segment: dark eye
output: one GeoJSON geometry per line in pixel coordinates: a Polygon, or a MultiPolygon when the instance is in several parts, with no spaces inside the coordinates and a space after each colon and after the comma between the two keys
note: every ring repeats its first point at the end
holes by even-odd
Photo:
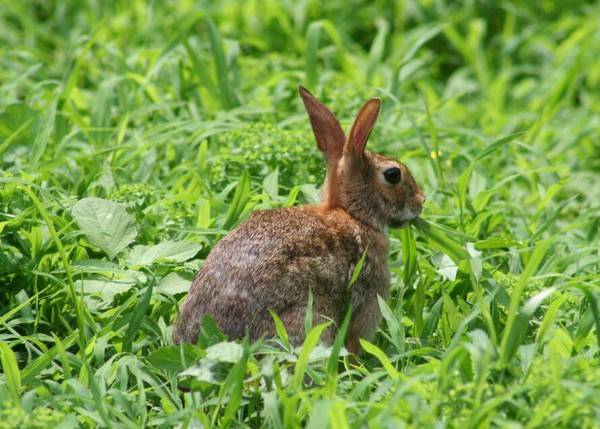
{"type": "Polygon", "coordinates": [[[392,184],[396,184],[400,182],[402,177],[400,168],[394,167],[388,169],[384,171],[384,177],[386,181],[392,184]]]}

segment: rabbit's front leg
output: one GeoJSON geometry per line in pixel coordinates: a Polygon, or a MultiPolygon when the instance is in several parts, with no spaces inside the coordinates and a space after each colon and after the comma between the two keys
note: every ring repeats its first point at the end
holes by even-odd
{"type": "Polygon", "coordinates": [[[382,281],[379,287],[371,288],[360,282],[354,285],[351,299],[353,311],[347,338],[346,347],[352,353],[357,354],[361,353],[360,338],[369,339],[372,337],[381,319],[381,314],[377,297],[380,296],[386,300],[389,298],[389,283],[382,281]]]}

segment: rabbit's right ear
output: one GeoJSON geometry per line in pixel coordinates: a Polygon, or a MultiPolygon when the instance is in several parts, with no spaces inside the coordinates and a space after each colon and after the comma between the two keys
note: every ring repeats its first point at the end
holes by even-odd
{"type": "Polygon", "coordinates": [[[372,98],[364,104],[357,116],[352,127],[348,138],[347,147],[348,152],[356,156],[362,157],[365,151],[365,147],[369,136],[374,127],[380,110],[381,102],[380,98],[372,98]]]}
{"type": "Polygon", "coordinates": [[[318,147],[325,155],[328,163],[337,162],[341,157],[343,152],[343,148],[346,138],[338,120],[331,111],[305,88],[300,85],[299,92],[302,99],[310,120],[312,129],[316,139],[318,147]]]}

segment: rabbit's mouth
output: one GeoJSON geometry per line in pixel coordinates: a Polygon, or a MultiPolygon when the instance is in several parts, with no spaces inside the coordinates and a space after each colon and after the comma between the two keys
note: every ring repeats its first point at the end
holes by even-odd
{"type": "Polygon", "coordinates": [[[422,210],[422,206],[420,205],[416,207],[412,207],[407,205],[402,210],[397,217],[393,217],[390,221],[390,226],[394,228],[403,228],[407,226],[412,220],[416,218],[421,214],[422,210]]]}
{"type": "Polygon", "coordinates": [[[403,220],[392,219],[390,223],[390,227],[395,228],[403,228],[407,226],[410,222],[411,221],[407,219],[403,220]]]}

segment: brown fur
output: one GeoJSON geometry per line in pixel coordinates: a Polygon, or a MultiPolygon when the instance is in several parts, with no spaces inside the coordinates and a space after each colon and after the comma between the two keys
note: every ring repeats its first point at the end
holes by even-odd
{"type": "Polygon", "coordinates": [[[285,324],[293,344],[299,345],[305,336],[304,323],[309,289],[313,295],[313,324],[332,319],[335,325],[324,334],[325,342],[331,342],[341,321],[347,287],[356,264],[366,249],[367,253],[361,275],[350,291],[350,302],[353,312],[346,346],[353,352],[359,352],[358,339],[372,334],[381,319],[376,296],[389,297],[389,271],[387,267],[388,242],[385,231],[389,224],[403,224],[420,214],[424,197],[406,166],[392,159],[365,150],[366,142],[378,115],[380,104],[378,99],[369,100],[358,114],[348,138],[341,139],[344,134],[335,116],[305,89],[301,88],[300,93],[305,104],[317,142],[328,161],[323,203],[318,206],[304,206],[256,212],[247,220],[224,237],[214,248],[197,274],[175,325],[174,342],[196,342],[200,323],[205,314],[210,315],[225,334],[234,338],[249,334],[251,339],[275,336],[275,329],[269,310],[275,311],[285,324]],[[383,180],[383,171],[391,167],[401,168],[402,176],[400,183],[393,185],[383,180]]]}

